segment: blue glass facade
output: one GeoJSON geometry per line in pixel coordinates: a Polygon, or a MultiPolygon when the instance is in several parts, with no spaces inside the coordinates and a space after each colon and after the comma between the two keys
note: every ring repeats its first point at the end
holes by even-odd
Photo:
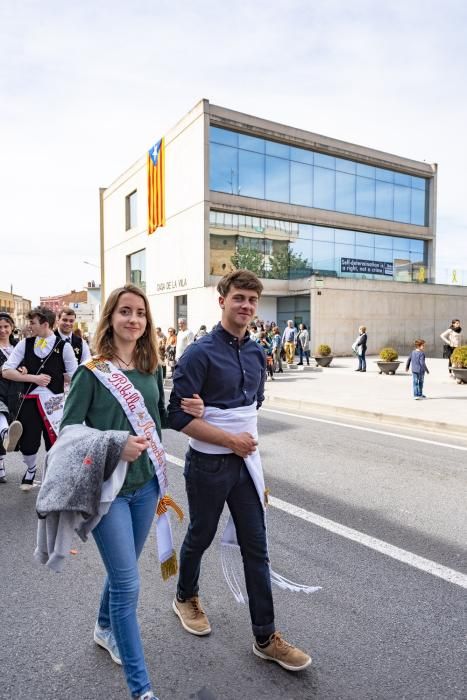
{"type": "Polygon", "coordinates": [[[286,279],[302,278],[315,274],[343,277],[425,282],[426,278],[426,242],[421,240],[306,224],[212,211],[210,215],[210,246],[211,274],[223,275],[235,268],[246,267],[263,278],[286,279]]]}
{"type": "Polygon", "coordinates": [[[428,196],[428,179],[406,174],[279,143],[216,127],[210,126],[210,189],[214,191],[335,211],[339,212],[424,226],[427,220],[428,196]]]}

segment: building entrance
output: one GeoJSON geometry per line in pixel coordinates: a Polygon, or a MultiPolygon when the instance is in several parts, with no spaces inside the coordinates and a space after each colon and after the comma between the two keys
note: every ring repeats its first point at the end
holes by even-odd
{"type": "Polygon", "coordinates": [[[301,323],[306,324],[307,328],[310,329],[310,295],[301,295],[299,296],[277,297],[277,321],[280,329],[283,331],[289,319],[294,320],[296,328],[301,323]]]}

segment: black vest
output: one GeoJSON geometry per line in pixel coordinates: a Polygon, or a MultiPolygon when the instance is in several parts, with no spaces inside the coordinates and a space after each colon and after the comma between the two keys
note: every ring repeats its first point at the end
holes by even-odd
{"type": "MultiPolygon", "coordinates": [[[[47,388],[54,394],[59,394],[64,392],[64,374],[66,371],[63,356],[63,351],[64,343],[60,338],[56,339],[53,350],[47,358],[40,358],[34,353],[35,337],[26,338],[26,343],[24,360],[24,364],[27,368],[29,374],[47,374],[52,378],[47,388]],[[44,361],[45,363],[40,371],[38,371],[44,361]]],[[[37,385],[33,385],[32,389],[37,385]]]]}
{"type": "MultiPolygon", "coordinates": [[[[78,366],[81,362],[83,350],[83,339],[78,336],[72,333],[71,340],[71,345],[74,351],[78,364],[78,366]]],[[[58,330],[55,330],[55,334],[58,338],[62,338],[61,337],[58,330]]],[[[67,340],[63,342],[68,342],[67,340]]]]}

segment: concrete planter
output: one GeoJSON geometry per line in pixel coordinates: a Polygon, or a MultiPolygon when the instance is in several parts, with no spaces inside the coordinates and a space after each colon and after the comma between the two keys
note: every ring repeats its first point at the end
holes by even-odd
{"type": "Polygon", "coordinates": [[[378,373],[383,374],[394,375],[402,361],[389,361],[377,360],[376,362],[380,371],[378,373]]]}
{"type": "Polygon", "coordinates": [[[460,384],[467,383],[467,368],[457,368],[453,366],[454,367],[451,367],[452,374],[456,380],[458,384],[460,384]]]}
{"type": "Polygon", "coordinates": [[[332,355],[328,355],[326,356],[314,356],[317,366],[324,367],[326,367],[330,365],[332,361],[333,357],[332,355]]]}

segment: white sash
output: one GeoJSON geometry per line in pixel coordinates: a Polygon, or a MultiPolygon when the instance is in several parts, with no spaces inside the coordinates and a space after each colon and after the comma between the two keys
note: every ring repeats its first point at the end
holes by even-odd
{"type": "Polygon", "coordinates": [[[150,442],[147,451],[159,483],[160,497],[157,508],[156,529],[159,559],[164,580],[177,573],[178,569],[176,556],[173,543],[169,514],[167,508],[172,507],[176,512],[180,520],[184,517],[180,508],[167,493],[168,482],[165,452],[156,429],[156,425],[146,408],[143,396],[133,385],[126,375],[108,360],[98,357],[92,359],[85,363],[85,367],[90,370],[109,391],[121,406],[136,435],[144,437],[150,442]]]}
{"type": "MultiPolygon", "coordinates": [[[[250,433],[256,441],[258,437],[257,424],[257,413],[256,404],[230,409],[220,409],[213,407],[205,407],[203,416],[203,420],[212,425],[228,432],[238,434],[242,432],[250,433]]],[[[231,591],[238,602],[246,602],[239,583],[239,559],[233,555],[234,548],[238,549],[238,544],[235,526],[232,516],[230,515],[222,537],[221,557],[224,576],[231,591]]],[[[254,485],[265,514],[267,503],[268,491],[265,487],[264,475],[258,447],[254,453],[243,459],[254,485]]],[[[303,585],[289,580],[270,569],[271,582],[284,589],[309,593],[318,591],[321,587],[303,585]]],[[[230,449],[195,439],[190,437],[189,444],[193,449],[208,454],[220,454],[233,453],[230,449]]]]}

